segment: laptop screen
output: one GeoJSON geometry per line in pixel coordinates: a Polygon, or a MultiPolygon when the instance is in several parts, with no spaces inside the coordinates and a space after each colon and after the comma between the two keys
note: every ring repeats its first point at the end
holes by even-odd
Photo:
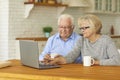
{"type": "Polygon", "coordinates": [[[36,68],[39,68],[39,53],[38,42],[25,40],[26,41],[22,40],[21,40],[19,41],[20,45],[20,50],[21,62],[22,64],[28,66],[36,68]]]}
{"type": "Polygon", "coordinates": [[[57,65],[41,65],[39,62],[39,53],[38,42],[25,40],[21,40],[19,41],[20,45],[20,50],[21,62],[23,65],[35,68],[44,69],[54,68],[58,68],[61,66],[57,65]]]}

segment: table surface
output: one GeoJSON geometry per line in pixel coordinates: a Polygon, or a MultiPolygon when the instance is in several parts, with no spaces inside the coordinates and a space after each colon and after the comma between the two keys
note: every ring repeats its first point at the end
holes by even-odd
{"type": "Polygon", "coordinates": [[[8,67],[0,69],[0,80],[2,79],[7,80],[27,80],[25,79],[30,80],[41,80],[39,79],[46,80],[102,80],[100,79],[105,80],[120,80],[120,66],[97,66],[85,67],[84,68],[82,64],[71,64],[61,65],[61,68],[48,69],[42,70],[37,69],[25,66],[22,65],[19,60],[11,60],[12,64],[10,67],[8,67]]]}

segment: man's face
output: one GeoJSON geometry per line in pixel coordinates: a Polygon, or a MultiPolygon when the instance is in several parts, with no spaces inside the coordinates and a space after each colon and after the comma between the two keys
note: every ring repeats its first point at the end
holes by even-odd
{"type": "Polygon", "coordinates": [[[61,19],[60,24],[59,22],[58,30],[60,34],[60,37],[63,38],[68,38],[72,33],[74,28],[72,24],[70,19],[61,19]]]}

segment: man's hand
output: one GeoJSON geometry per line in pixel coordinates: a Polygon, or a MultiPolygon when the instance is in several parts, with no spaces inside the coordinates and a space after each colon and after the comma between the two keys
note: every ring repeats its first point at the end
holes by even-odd
{"type": "Polygon", "coordinates": [[[58,55],[53,58],[51,58],[50,54],[46,54],[48,55],[45,55],[43,62],[46,64],[54,65],[59,64],[66,64],[66,61],[64,57],[60,55],[58,55]]]}
{"type": "Polygon", "coordinates": [[[44,57],[43,63],[44,62],[46,64],[48,64],[52,59],[50,55],[51,54],[46,54],[44,57]]]}
{"type": "Polygon", "coordinates": [[[48,63],[52,65],[61,64],[66,64],[66,61],[64,57],[60,55],[57,56],[52,60],[48,63]]]}

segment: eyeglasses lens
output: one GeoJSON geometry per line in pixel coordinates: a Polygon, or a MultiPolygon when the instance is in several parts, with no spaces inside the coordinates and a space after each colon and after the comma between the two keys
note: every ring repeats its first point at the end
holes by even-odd
{"type": "Polygon", "coordinates": [[[85,30],[91,27],[88,26],[86,27],[81,27],[80,30],[85,30]]]}

